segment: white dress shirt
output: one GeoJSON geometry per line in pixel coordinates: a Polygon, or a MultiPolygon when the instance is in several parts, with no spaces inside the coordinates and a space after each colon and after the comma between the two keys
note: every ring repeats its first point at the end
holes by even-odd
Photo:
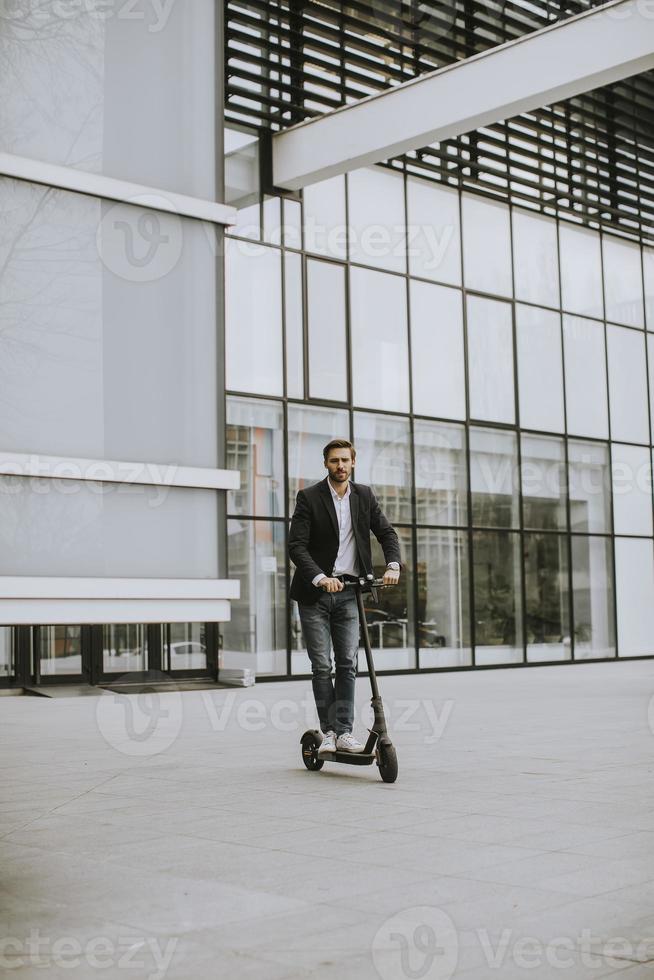
{"type": "MultiPolygon", "coordinates": [[[[338,575],[347,574],[355,576],[359,574],[356,544],[352,524],[350,505],[351,487],[348,479],[347,489],[342,497],[334,490],[328,478],[327,482],[331,493],[335,509],[339,531],[339,547],[331,575],[338,575]]],[[[318,586],[322,579],[328,577],[323,573],[319,573],[312,581],[314,586],[318,586]]]]}

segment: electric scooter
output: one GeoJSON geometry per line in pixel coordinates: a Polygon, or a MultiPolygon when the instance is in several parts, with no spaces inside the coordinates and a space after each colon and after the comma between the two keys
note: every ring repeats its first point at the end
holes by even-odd
{"type": "Polygon", "coordinates": [[[358,582],[345,582],[344,587],[355,588],[361,631],[363,638],[372,694],[371,702],[374,718],[364,750],[359,753],[337,751],[321,757],[317,753],[323,738],[321,731],[315,729],[306,731],[301,738],[302,758],[306,768],[312,771],[321,770],[325,762],[333,762],[354,765],[371,765],[376,761],[383,782],[394,783],[398,774],[398,764],[396,751],[388,734],[382,701],[378,689],[363,601],[363,592],[370,592],[374,601],[378,601],[377,588],[387,588],[381,579],[375,580],[371,573],[365,577],[360,577],[358,582]]]}

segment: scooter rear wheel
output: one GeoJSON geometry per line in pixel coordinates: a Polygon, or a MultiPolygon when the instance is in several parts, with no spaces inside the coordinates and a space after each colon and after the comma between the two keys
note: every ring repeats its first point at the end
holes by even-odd
{"type": "Polygon", "coordinates": [[[380,745],[378,752],[378,764],[381,777],[384,782],[388,783],[392,783],[396,781],[398,774],[398,762],[395,748],[391,745],[380,745]]]}
{"type": "Polygon", "coordinates": [[[324,766],[324,760],[318,757],[317,753],[320,743],[316,735],[311,732],[306,732],[301,741],[302,759],[307,769],[311,771],[319,771],[324,766]]]}

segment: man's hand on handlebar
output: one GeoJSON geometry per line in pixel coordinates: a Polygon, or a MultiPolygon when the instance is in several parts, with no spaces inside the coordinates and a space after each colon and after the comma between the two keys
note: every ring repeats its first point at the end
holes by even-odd
{"type": "Polygon", "coordinates": [[[318,586],[326,591],[326,592],[333,593],[341,591],[344,587],[344,583],[338,579],[329,577],[325,577],[318,582],[318,586]]]}
{"type": "Polygon", "coordinates": [[[400,576],[400,571],[393,569],[386,569],[383,577],[382,584],[385,585],[394,585],[398,584],[400,576]]]}

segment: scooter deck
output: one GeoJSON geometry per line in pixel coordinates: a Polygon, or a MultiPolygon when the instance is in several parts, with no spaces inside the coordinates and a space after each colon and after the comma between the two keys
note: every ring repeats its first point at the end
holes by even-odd
{"type": "Polygon", "coordinates": [[[376,762],[376,753],[358,753],[337,751],[334,753],[329,753],[318,757],[325,762],[333,762],[357,765],[370,765],[376,762]]]}

